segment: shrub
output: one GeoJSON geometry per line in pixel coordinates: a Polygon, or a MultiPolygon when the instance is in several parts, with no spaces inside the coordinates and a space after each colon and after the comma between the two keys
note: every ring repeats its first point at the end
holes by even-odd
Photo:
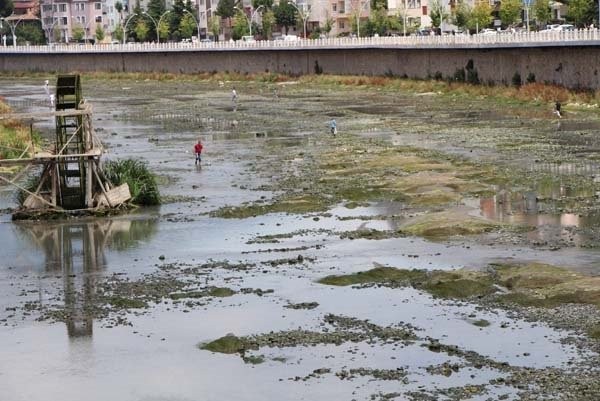
{"type": "Polygon", "coordinates": [[[520,72],[515,72],[513,76],[511,81],[513,86],[518,87],[520,87],[522,84],[522,79],[520,74],[518,73],[520,72]]]}
{"type": "Polygon", "coordinates": [[[458,68],[455,72],[453,78],[454,81],[461,82],[465,82],[466,78],[465,70],[462,68],[458,68]]]}
{"type": "Polygon", "coordinates": [[[529,72],[528,76],[527,74],[526,83],[529,84],[534,83],[536,82],[536,78],[534,73],[533,72],[529,72]]]}
{"type": "Polygon", "coordinates": [[[150,171],[146,163],[138,159],[122,159],[124,160],[110,161],[104,165],[104,173],[107,179],[117,186],[127,182],[131,193],[132,202],[138,205],[156,205],[160,204],[160,196],[155,174],[150,171]]]}
{"type": "Polygon", "coordinates": [[[480,79],[479,81],[478,73],[476,69],[472,68],[473,69],[467,69],[466,80],[467,82],[471,84],[476,85],[480,84],[480,79]]]}

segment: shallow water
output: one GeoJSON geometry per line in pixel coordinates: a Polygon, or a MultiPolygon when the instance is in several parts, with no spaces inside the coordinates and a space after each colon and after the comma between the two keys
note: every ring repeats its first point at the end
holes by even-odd
{"type": "MultiPolygon", "coordinates": [[[[574,334],[509,316],[504,311],[483,309],[468,303],[437,300],[414,289],[327,287],[314,282],[325,275],[362,271],[378,265],[426,269],[476,268],[497,260],[540,261],[598,273],[599,251],[575,247],[556,249],[532,248],[519,244],[480,244],[467,240],[444,243],[415,238],[396,238],[376,241],[340,239],[339,232],[364,228],[396,230],[403,206],[392,203],[377,203],[350,209],[341,204],[323,213],[299,215],[273,214],[239,220],[213,218],[206,214],[217,208],[273,196],[260,188],[279,172],[257,170],[277,152],[293,152],[291,163],[302,163],[302,152],[326,132],[328,115],[341,114],[340,129],[375,138],[399,138],[381,117],[411,111],[422,117],[432,113],[410,96],[397,95],[397,104],[414,105],[409,111],[388,104],[378,113],[369,106],[374,99],[354,97],[335,103],[339,96],[331,91],[318,95],[289,86],[250,84],[238,90],[241,99],[236,113],[231,110],[228,88],[208,83],[84,82],[84,92],[94,106],[97,132],[107,147],[106,158],[141,157],[165,179],[161,191],[175,200],[156,209],[142,210],[131,215],[85,221],[12,223],[8,214],[0,216],[0,295],[0,386],[3,400],[193,400],[321,399],[370,399],[374,394],[482,384],[506,374],[490,367],[474,368],[464,358],[428,350],[423,344],[430,337],[517,367],[568,367],[587,355],[566,340],[574,334]],[[130,325],[114,325],[110,319],[92,320],[86,312],[101,281],[115,275],[137,279],[167,263],[183,263],[194,266],[211,260],[252,263],[257,266],[248,270],[215,269],[206,274],[206,283],[238,289],[250,287],[274,291],[262,296],[240,293],[228,298],[211,298],[203,307],[189,308],[166,301],[143,311],[125,314],[130,325]],[[328,313],[364,319],[382,326],[410,323],[420,338],[409,344],[370,342],[279,348],[265,347],[251,353],[266,358],[260,365],[247,364],[237,355],[216,354],[198,349],[196,345],[228,334],[249,335],[301,328],[317,331],[327,328],[322,319],[328,313]],[[367,376],[344,381],[334,374],[351,368],[406,369],[406,382],[378,380],[367,376]],[[32,302],[48,307],[57,303],[76,313],[66,324],[37,321],[39,311],[26,308],[32,302]],[[449,377],[427,373],[426,367],[446,362],[465,365],[449,377]],[[195,167],[189,148],[201,136],[206,148],[202,168],[195,167]],[[295,258],[300,254],[315,259],[299,264],[270,264],[279,258],[295,258]],[[253,240],[264,234],[290,234],[274,243],[258,243],[253,240]],[[287,309],[286,304],[317,301],[318,307],[311,310],[287,309]],[[301,380],[317,369],[325,367],[332,372],[301,380]],[[473,325],[473,319],[487,319],[491,326],[481,328],[473,325]]],[[[472,201],[473,212],[502,221],[518,222],[561,232],[566,226],[598,228],[598,215],[544,214],[530,203],[540,194],[526,194],[518,201],[505,191],[494,198],[472,201]]],[[[33,81],[2,82],[2,95],[23,111],[43,110],[42,88],[33,81]]],[[[489,395],[517,398],[516,388],[488,386],[489,395]]],[[[450,117],[470,125],[480,115],[465,111],[450,117]]],[[[13,206],[10,193],[2,187],[0,209],[13,206]]],[[[586,233],[573,234],[575,244],[590,242],[586,233]]],[[[48,132],[53,122],[41,121],[37,127],[48,132]]],[[[436,148],[443,139],[431,137],[429,143],[436,148]]],[[[447,145],[459,150],[459,140],[447,145]]],[[[399,135],[401,141],[415,134],[399,135]]]]}

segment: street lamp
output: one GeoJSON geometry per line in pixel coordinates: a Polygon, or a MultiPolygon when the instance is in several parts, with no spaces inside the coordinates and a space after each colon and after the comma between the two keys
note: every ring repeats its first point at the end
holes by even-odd
{"type": "Polygon", "coordinates": [[[2,22],[6,22],[8,25],[11,31],[13,40],[13,47],[16,47],[16,29],[18,25],[23,19],[23,17],[19,18],[16,23],[12,24],[11,24],[10,20],[7,19],[1,16],[0,21],[0,29],[2,26],[2,22]]]}
{"type": "Polygon", "coordinates": [[[159,28],[161,22],[164,16],[170,12],[170,10],[166,10],[159,18],[158,23],[156,21],[152,16],[145,11],[143,13],[151,19],[155,26],[157,38],[157,42],[160,43],[159,28]]]}
{"type": "MultiPolygon", "coordinates": [[[[310,9],[309,9],[307,14],[306,14],[298,8],[298,6],[294,3],[289,2],[288,4],[292,5],[297,11],[299,15],[303,22],[303,36],[305,40],[306,38],[306,25],[307,19],[310,13],[310,9]]],[[[303,3],[303,10],[305,7],[306,3],[303,3]]]]}
{"type": "Polygon", "coordinates": [[[133,17],[138,16],[137,12],[133,14],[131,14],[127,19],[124,25],[123,32],[123,44],[125,44],[126,40],[127,30],[127,26],[133,17]]]}
{"type": "Polygon", "coordinates": [[[184,9],[183,11],[186,13],[187,13],[193,18],[195,23],[196,23],[197,29],[198,40],[200,40],[200,24],[199,17],[197,20],[196,17],[188,10],[184,9]]]}
{"type": "Polygon", "coordinates": [[[529,14],[530,4],[531,0],[525,0],[525,4],[526,22],[526,27],[528,33],[530,30],[530,25],[529,14]]]}
{"type": "Polygon", "coordinates": [[[362,12],[365,7],[366,6],[370,4],[369,0],[364,2],[363,6],[360,6],[360,1],[359,3],[359,7],[356,15],[357,21],[357,37],[360,38],[360,17],[362,12]]]}
{"type": "Polygon", "coordinates": [[[406,0],[404,0],[404,8],[403,12],[404,16],[403,29],[403,34],[404,38],[406,36],[406,32],[407,16],[406,0]]]}
{"type": "Polygon", "coordinates": [[[259,10],[264,7],[264,5],[260,5],[260,6],[250,12],[250,17],[247,16],[244,10],[241,9],[236,6],[233,7],[242,13],[246,19],[248,23],[249,29],[249,35],[252,36],[252,22],[254,18],[254,17],[259,10]]]}

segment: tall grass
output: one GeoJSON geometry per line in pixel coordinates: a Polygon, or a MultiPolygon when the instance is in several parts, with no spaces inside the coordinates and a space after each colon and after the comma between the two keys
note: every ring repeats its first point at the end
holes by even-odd
{"type": "Polygon", "coordinates": [[[126,183],[129,185],[133,203],[139,205],[158,205],[161,201],[155,174],[151,172],[146,163],[138,159],[123,159],[115,161],[110,161],[105,163],[103,171],[107,179],[117,186],[126,183]]]}
{"type": "MultiPolygon", "coordinates": [[[[40,137],[35,131],[32,139],[30,136],[30,132],[28,127],[22,125],[19,121],[13,120],[2,120],[0,123],[0,159],[18,158],[29,146],[29,148],[25,155],[26,156],[33,154],[36,146],[40,144],[40,137]],[[30,146],[32,141],[33,138],[33,147],[30,146]]],[[[11,112],[10,107],[0,99],[0,113],[7,113],[11,112]]]]}

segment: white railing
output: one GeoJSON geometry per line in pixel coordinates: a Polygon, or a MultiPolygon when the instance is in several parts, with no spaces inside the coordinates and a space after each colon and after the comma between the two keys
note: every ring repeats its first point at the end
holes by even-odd
{"type": "Polygon", "coordinates": [[[261,41],[249,42],[237,41],[186,43],[149,43],[103,44],[94,45],[88,44],[55,44],[39,46],[0,46],[0,53],[103,53],[188,51],[217,50],[221,51],[254,49],[258,50],[279,49],[293,49],[304,48],[308,49],[376,47],[387,48],[451,48],[514,47],[559,46],[590,45],[600,45],[600,29],[583,29],[570,31],[551,31],[465,35],[386,37],[338,38],[309,40],[301,39],[290,41],[261,41]]]}

